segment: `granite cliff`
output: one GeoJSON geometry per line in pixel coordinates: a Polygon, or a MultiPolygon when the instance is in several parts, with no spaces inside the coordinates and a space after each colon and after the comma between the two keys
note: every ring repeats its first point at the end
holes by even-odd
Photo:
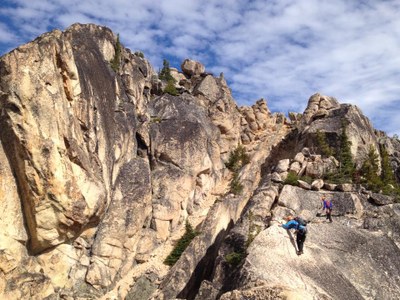
{"type": "Polygon", "coordinates": [[[400,205],[396,197],[373,192],[361,184],[327,182],[323,177],[341,166],[335,157],[326,157],[318,151],[317,135],[322,131],[333,148],[338,147],[344,119],[355,163],[360,168],[372,146],[378,152],[385,145],[396,180],[400,180],[400,142],[373,128],[359,108],[319,94],[311,96],[304,114],[290,114],[290,119],[279,113],[271,113],[263,99],[248,107],[238,107],[222,74],[217,77],[207,72],[201,63],[187,59],[182,63],[181,70],[170,68],[176,95],[164,93],[167,83],[161,79],[141,53],[134,53],[120,45],[116,35],[106,27],[75,24],[63,32],[57,30],[47,33],[1,57],[0,62],[0,197],[2,202],[0,216],[0,296],[5,299],[376,299],[396,299],[400,293],[400,205]],[[310,221],[305,255],[296,257],[290,234],[277,227],[277,222],[289,213],[302,215],[310,221]],[[172,268],[162,263],[183,234],[188,221],[198,233],[172,268]],[[321,194],[330,195],[335,206],[333,224],[325,224],[318,215],[321,194]],[[227,163],[240,144],[248,160],[238,167],[228,168],[227,163]],[[299,177],[295,185],[289,185],[286,179],[294,174],[299,177]],[[301,176],[313,179],[309,184],[301,176]]]}

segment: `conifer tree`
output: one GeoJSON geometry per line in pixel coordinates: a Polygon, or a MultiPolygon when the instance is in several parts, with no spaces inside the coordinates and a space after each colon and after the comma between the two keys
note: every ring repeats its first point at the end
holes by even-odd
{"type": "Polygon", "coordinates": [[[381,159],[381,176],[382,182],[384,185],[395,184],[395,180],[393,170],[390,164],[389,156],[385,146],[384,145],[380,145],[381,159]]]}
{"type": "Polygon", "coordinates": [[[354,173],[355,169],[355,168],[351,152],[351,143],[348,139],[347,133],[346,132],[347,126],[344,120],[342,123],[342,131],[340,137],[340,146],[338,155],[338,159],[340,164],[340,169],[339,171],[341,179],[345,180],[346,181],[351,181],[351,179],[354,173]]]}
{"type": "Polygon", "coordinates": [[[321,132],[320,130],[317,130],[317,139],[318,145],[323,156],[329,157],[333,155],[333,153],[332,149],[327,142],[327,140],[325,132],[321,132]]]}
{"type": "Polygon", "coordinates": [[[168,82],[173,81],[171,82],[175,83],[175,79],[172,76],[170,72],[170,65],[168,60],[164,59],[163,62],[163,67],[160,71],[159,74],[159,78],[160,80],[164,80],[168,82]]]}
{"type": "Polygon", "coordinates": [[[175,86],[175,84],[176,80],[173,77],[170,72],[170,66],[168,60],[164,59],[163,62],[163,68],[160,70],[159,75],[159,79],[167,82],[167,84],[164,90],[164,92],[175,96],[179,94],[175,86]]]}
{"type": "Polygon", "coordinates": [[[376,192],[379,190],[382,185],[382,182],[378,174],[379,170],[379,157],[375,150],[374,146],[370,146],[369,153],[368,151],[367,157],[363,164],[361,168],[362,175],[363,175],[365,183],[367,184],[368,188],[376,192]]]}
{"type": "Polygon", "coordinates": [[[111,61],[111,66],[114,71],[117,72],[120,66],[121,60],[121,45],[120,41],[119,34],[117,34],[117,39],[115,47],[115,53],[114,57],[111,61]]]}

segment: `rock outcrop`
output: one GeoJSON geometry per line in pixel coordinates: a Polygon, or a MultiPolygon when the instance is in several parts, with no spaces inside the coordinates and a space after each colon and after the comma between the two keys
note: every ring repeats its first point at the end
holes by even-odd
{"type": "Polygon", "coordinates": [[[400,143],[375,130],[358,108],[319,94],[313,95],[303,115],[291,113],[289,121],[282,113],[271,113],[264,98],[249,107],[237,107],[223,74],[218,77],[206,72],[201,63],[188,59],[181,64],[182,71],[171,69],[177,93],[164,93],[166,82],[160,79],[143,55],[133,54],[121,45],[110,29],[101,26],[74,24],[63,32],[56,30],[45,34],[0,58],[0,194],[2,201],[0,216],[0,298],[9,299],[293,299],[338,299],[347,295],[347,299],[389,299],[400,293],[398,254],[400,245],[400,209],[397,197],[373,193],[361,185],[328,182],[325,175],[336,172],[341,165],[334,156],[326,157],[317,151],[316,132],[324,132],[331,147],[337,146],[345,119],[353,155],[360,166],[371,145],[378,150],[385,144],[396,177],[400,178],[400,143]],[[310,222],[305,256],[296,257],[291,235],[275,225],[287,214],[299,214],[310,222]],[[183,233],[187,221],[199,232],[173,267],[162,263],[183,233]],[[230,171],[225,164],[239,144],[248,158],[241,168],[230,171]],[[322,193],[332,199],[334,224],[325,224],[321,216],[320,200],[322,193]],[[326,285],[328,274],[332,284],[326,285]]]}

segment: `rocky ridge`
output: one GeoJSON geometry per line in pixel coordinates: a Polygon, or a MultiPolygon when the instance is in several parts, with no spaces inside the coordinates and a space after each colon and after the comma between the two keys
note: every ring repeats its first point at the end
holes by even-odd
{"type": "Polygon", "coordinates": [[[178,96],[163,93],[165,82],[158,80],[156,72],[145,58],[123,47],[117,58],[118,39],[107,27],[75,24],[63,32],[56,30],[10,52],[0,58],[0,188],[3,204],[0,213],[0,223],[5,229],[0,234],[0,296],[9,299],[243,299],[289,299],[302,298],[339,299],[346,293],[352,299],[369,299],[393,297],[400,291],[398,268],[395,258],[399,253],[400,211],[395,198],[372,193],[358,186],[332,185],[320,180],[325,171],[337,168],[338,162],[334,157],[324,158],[316,152],[315,135],[317,130],[325,132],[332,146],[339,140],[341,120],[347,119],[352,153],[359,165],[371,146],[379,150],[379,144],[386,144],[395,174],[400,178],[400,143],[375,129],[357,107],[340,103],[334,98],[316,94],[311,97],[303,116],[292,113],[289,120],[283,114],[270,112],[263,98],[250,107],[237,107],[222,73],[218,78],[208,73],[201,63],[187,59],[181,65],[182,72],[171,68],[178,96]],[[311,221],[309,238],[306,243],[306,255],[300,259],[293,254],[290,236],[275,225],[287,213],[301,214],[311,221]],[[244,191],[236,195],[228,191],[233,174],[225,166],[229,153],[239,145],[243,145],[251,160],[237,174],[244,191]],[[171,269],[162,263],[176,241],[182,234],[187,220],[200,232],[171,269]],[[333,198],[335,224],[325,224],[316,216],[322,192],[333,198]],[[301,188],[284,184],[289,171],[314,178],[311,184],[299,181],[301,188]],[[323,281],[325,269],[333,269],[335,286],[325,287],[323,281]],[[239,263],[233,266],[225,259],[230,252],[242,255],[239,263]],[[372,280],[354,274],[370,273],[372,280]],[[119,61],[118,68],[113,69],[110,61],[119,61]],[[318,264],[320,255],[325,257],[322,266],[318,264]],[[279,276],[283,269],[287,274],[286,279],[279,276]],[[358,265],[364,255],[370,257],[358,265]],[[335,285],[347,287],[340,291],[335,285]],[[322,232],[325,238],[317,238],[322,232]]]}

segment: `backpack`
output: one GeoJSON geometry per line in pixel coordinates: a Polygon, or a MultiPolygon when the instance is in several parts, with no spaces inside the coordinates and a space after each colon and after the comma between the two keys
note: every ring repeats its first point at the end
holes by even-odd
{"type": "Polygon", "coordinates": [[[294,219],[299,225],[303,226],[307,226],[307,220],[306,222],[303,218],[299,217],[295,217],[294,219]]]}

